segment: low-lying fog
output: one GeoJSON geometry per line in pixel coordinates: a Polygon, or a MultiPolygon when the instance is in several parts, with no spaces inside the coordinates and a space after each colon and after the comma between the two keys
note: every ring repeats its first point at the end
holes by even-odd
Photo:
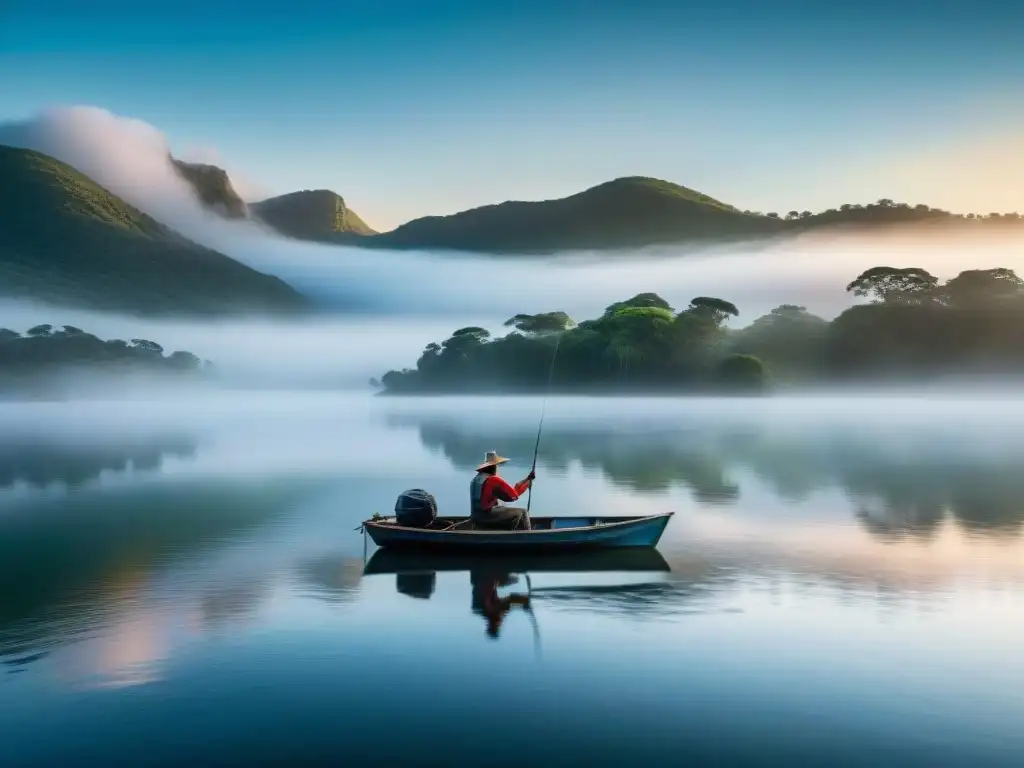
{"type": "MultiPolygon", "coordinates": [[[[562,309],[578,320],[597,315],[607,304],[643,291],[656,291],[680,308],[698,294],[724,297],[740,307],[739,324],[746,324],[781,303],[801,304],[823,317],[833,317],[852,302],[844,286],[863,269],[880,264],[923,267],[944,279],[966,268],[1022,267],[1024,237],[940,237],[816,236],[752,246],[696,250],[679,247],[618,254],[578,254],[544,258],[501,258],[421,252],[392,252],[303,243],[271,234],[253,222],[224,220],[202,208],[166,160],[167,142],[154,127],[91,107],[52,110],[26,121],[0,125],[0,143],[31,147],[63,159],[162,222],[257,269],[277,275],[316,301],[324,313],[307,320],[287,321],[251,319],[231,321],[149,320],[12,302],[0,302],[0,326],[21,330],[38,323],[73,324],[105,338],[149,338],[170,349],[186,349],[217,363],[224,374],[235,381],[264,386],[361,385],[390,368],[411,366],[425,343],[446,338],[454,328],[471,324],[497,329],[511,314],[562,309]]],[[[358,190],[336,190],[345,196],[358,190]]]]}
{"type": "MultiPolygon", "coordinates": [[[[507,474],[525,472],[530,463],[541,405],[538,398],[374,398],[364,393],[232,392],[132,400],[50,403],[0,403],[0,481],[36,478],[42,483],[111,469],[118,477],[126,460],[162,467],[165,474],[239,476],[267,479],[286,476],[375,478],[401,476],[405,482],[448,485],[469,472],[486,450],[498,450],[514,459],[507,474]]],[[[897,494],[902,486],[909,503],[928,488],[900,485],[901,467],[928,475],[936,485],[951,480],[949,473],[983,470],[985,483],[1017,483],[1024,460],[1024,395],[1006,393],[984,398],[937,394],[930,397],[842,396],[665,399],[554,397],[548,402],[540,458],[546,474],[578,464],[598,468],[642,491],[654,476],[703,477],[714,464],[771,464],[772,477],[784,484],[809,473],[828,485],[841,470],[856,480],[858,467],[870,466],[897,494]]],[[[980,487],[963,489],[966,494],[983,492],[980,487]]]]}

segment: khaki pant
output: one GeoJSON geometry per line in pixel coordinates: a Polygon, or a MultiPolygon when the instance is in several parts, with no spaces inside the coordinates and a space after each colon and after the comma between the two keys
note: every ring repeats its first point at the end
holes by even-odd
{"type": "Polygon", "coordinates": [[[496,505],[483,515],[473,516],[472,521],[476,528],[490,528],[502,530],[531,529],[529,514],[525,508],[512,507],[503,505],[496,505]]]}

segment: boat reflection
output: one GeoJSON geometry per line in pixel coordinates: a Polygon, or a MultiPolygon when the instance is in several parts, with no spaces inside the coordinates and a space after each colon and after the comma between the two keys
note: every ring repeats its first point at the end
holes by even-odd
{"type": "Polygon", "coordinates": [[[661,577],[672,569],[657,549],[618,549],[571,552],[558,555],[514,554],[489,556],[406,552],[379,548],[364,567],[364,575],[395,574],[396,592],[418,599],[430,599],[435,592],[438,572],[468,573],[472,592],[471,611],[485,620],[486,635],[496,640],[500,635],[502,624],[513,609],[519,607],[529,614],[535,634],[539,631],[532,611],[536,595],[556,595],[560,601],[575,592],[587,599],[596,588],[601,595],[616,594],[628,602],[630,591],[649,585],[649,578],[638,583],[626,574],[644,574],[661,577]],[[587,583],[546,586],[534,589],[531,574],[577,574],[587,583]],[[599,574],[608,575],[613,583],[593,584],[599,574]],[[508,587],[518,587],[513,591],[502,594],[508,587]]]}
{"type": "Polygon", "coordinates": [[[482,570],[513,573],[540,573],[627,572],[668,572],[672,569],[659,551],[653,548],[628,548],[601,550],[586,550],[556,554],[493,554],[485,556],[454,553],[430,553],[383,548],[376,551],[364,568],[364,575],[466,571],[482,570]]]}

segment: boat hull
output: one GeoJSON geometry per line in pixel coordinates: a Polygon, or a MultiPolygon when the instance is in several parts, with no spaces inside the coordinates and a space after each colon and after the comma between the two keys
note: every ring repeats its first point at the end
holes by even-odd
{"type": "MultiPolygon", "coordinates": [[[[569,518],[537,518],[531,531],[472,530],[456,528],[452,530],[409,528],[397,525],[392,519],[364,522],[363,527],[377,546],[390,548],[458,552],[516,552],[567,551],[609,548],[655,547],[674,513],[639,517],[569,518]]],[[[455,522],[465,522],[466,518],[448,518],[455,522]]]]}

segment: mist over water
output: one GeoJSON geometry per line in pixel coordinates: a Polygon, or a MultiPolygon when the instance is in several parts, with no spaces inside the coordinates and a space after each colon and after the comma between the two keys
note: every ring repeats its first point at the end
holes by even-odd
{"type": "Polygon", "coordinates": [[[513,313],[564,310],[577,320],[597,315],[606,305],[639,292],[656,291],[680,308],[696,295],[726,297],[740,308],[739,324],[746,324],[781,303],[802,304],[814,313],[830,319],[852,303],[843,287],[863,269],[880,264],[923,267],[944,279],[963,269],[1024,266],[1024,240],[1018,236],[948,237],[820,235],[760,244],[700,249],[679,246],[611,254],[564,254],[549,258],[496,257],[467,254],[380,251],[300,242],[273,234],[252,221],[228,221],[202,208],[168,161],[169,143],[155,127],[92,107],[56,108],[24,121],[0,125],[0,142],[37,149],[71,164],[145,212],[191,238],[283,279],[316,301],[323,313],[307,321],[284,322],[255,319],[209,323],[143,320],[7,302],[0,304],[0,324],[19,330],[37,322],[69,322],[102,336],[123,338],[148,337],[168,347],[187,349],[217,362],[237,381],[249,376],[266,384],[314,386],[325,383],[357,383],[388,369],[411,365],[426,342],[443,339],[457,326],[473,324],[496,330],[513,313]]]}
{"type": "Polygon", "coordinates": [[[456,326],[474,324],[475,318],[439,318],[361,317],[357,315],[327,314],[287,320],[266,318],[224,319],[154,319],[43,305],[38,303],[0,300],[0,326],[23,332],[36,324],[72,325],[105,339],[145,338],[161,344],[167,352],[185,349],[217,365],[217,378],[226,385],[238,387],[366,387],[368,380],[390,369],[413,364],[426,343],[447,337],[456,326]]]}
{"type": "MultiPolygon", "coordinates": [[[[90,402],[0,404],[0,713],[11,734],[3,746],[10,765],[171,762],[193,754],[210,762],[259,762],[267,753],[252,732],[272,733],[282,762],[309,753],[400,764],[466,747],[458,735],[492,728],[491,714],[480,716],[476,692],[485,685],[501,711],[521,711],[525,727],[545,740],[511,762],[543,764],[544,755],[600,763],[594,742],[619,765],[646,750],[651,764],[670,762],[688,749],[712,762],[732,745],[752,763],[797,764],[945,764],[1019,765],[1023,754],[1020,641],[1024,609],[1024,400],[1018,392],[984,399],[957,396],[649,399],[550,398],[532,502],[535,513],[618,515],[676,511],[653,557],[670,570],[613,568],[529,574],[537,631],[521,612],[508,615],[497,638],[488,635],[474,595],[481,571],[369,573],[359,523],[374,512],[390,514],[397,493],[416,486],[434,493],[443,513],[464,513],[474,464],[492,448],[513,458],[501,473],[511,479],[529,471],[540,398],[391,398],[293,391],[227,392],[90,402]],[[394,739],[394,712],[443,708],[457,724],[439,733],[434,723],[406,739],[394,739]],[[339,729],[339,706],[360,700],[339,729]],[[813,745],[795,734],[823,734],[813,745]],[[607,720],[619,730],[592,728],[607,720]]],[[[501,594],[526,590],[521,577],[501,594]]]]}

